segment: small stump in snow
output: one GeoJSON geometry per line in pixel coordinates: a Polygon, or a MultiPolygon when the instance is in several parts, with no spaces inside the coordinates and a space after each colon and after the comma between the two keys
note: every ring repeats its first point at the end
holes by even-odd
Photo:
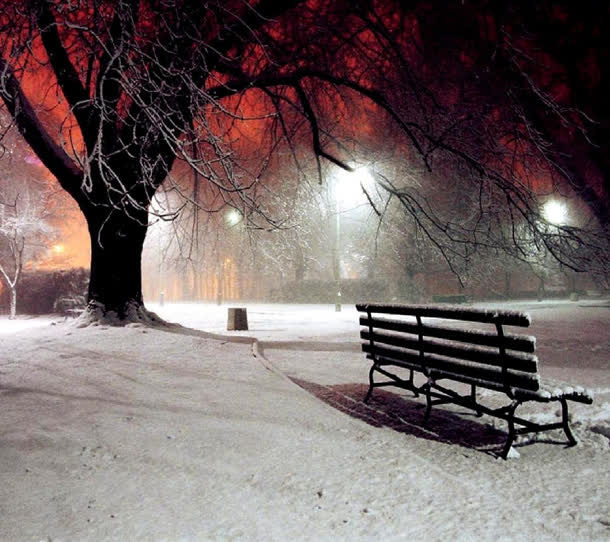
{"type": "Polygon", "coordinates": [[[248,330],[247,312],[246,308],[228,308],[228,317],[227,330],[231,331],[234,330],[248,330]]]}

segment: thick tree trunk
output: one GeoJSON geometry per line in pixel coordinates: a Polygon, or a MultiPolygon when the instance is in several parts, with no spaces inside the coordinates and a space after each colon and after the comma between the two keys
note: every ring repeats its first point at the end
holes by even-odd
{"type": "Polygon", "coordinates": [[[95,210],[87,214],[88,223],[91,240],[91,267],[88,300],[89,307],[99,310],[105,315],[113,311],[120,320],[127,319],[135,312],[143,309],[142,283],[141,274],[142,269],[141,262],[143,245],[147,230],[147,216],[145,212],[134,212],[131,217],[115,209],[109,217],[107,209],[95,210]]]}

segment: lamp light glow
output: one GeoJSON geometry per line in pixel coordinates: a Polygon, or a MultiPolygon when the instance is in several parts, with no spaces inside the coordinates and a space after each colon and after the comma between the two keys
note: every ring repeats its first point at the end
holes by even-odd
{"type": "Polygon", "coordinates": [[[238,224],[241,220],[241,213],[235,209],[232,209],[227,212],[226,219],[228,223],[230,226],[234,226],[238,224]]]}
{"type": "Polygon", "coordinates": [[[566,223],[567,217],[567,209],[566,205],[562,202],[555,200],[549,200],[544,204],[543,209],[543,215],[546,220],[550,223],[554,225],[561,225],[566,223]]]}
{"type": "Polygon", "coordinates": [[[369,191],[374,185],[375,181],[370,171],[365,167],[361,167],[352,172],[341,170],[335,176],[335,197],[337,201],[343,209],[355,207],[366,203],[367,199],[363,190],[369,191]]]}

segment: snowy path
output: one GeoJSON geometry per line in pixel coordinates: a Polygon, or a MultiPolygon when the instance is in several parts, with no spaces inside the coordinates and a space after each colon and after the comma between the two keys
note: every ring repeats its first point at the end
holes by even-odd
{"type": "MultiPolygon", "coordinates": [[[[292,320],[298,327],[271,332],[281,326],[269,315],[257,322],[264,352],[275,371],[265,370],[266,360],[254,357],[250,340],[242,337],[239,342],[194,331],[172,332],[134,327],[74,329],[65,324],[0,336],[0,540],[36,540],[401,540],[607,540],[610,536],[610,477],[608,467],[608,438],[590,429],[596,424],[608,427],[603,402],[590,411],[575,410],[575,431],[581,443],[572,450],[540,442],[521,449],[521,460],[502,462],[488,452],[503,436],[477,419],[439,408],[427,428],[422,426],[420,401],[403,394],[379,390],[368,408],[361,404],[368,368],[353,335],[353,323],[345,316],[318,336],[303,336],[306,314],[297,313],[292,320]]],[[[588,371],[603,391],[607,370],[590,367],[588,371]]],[[[221,334],[222,321],[205,329],[221,334]]],[[[581,343],[605,348],[598,338],[581,343]]]]}

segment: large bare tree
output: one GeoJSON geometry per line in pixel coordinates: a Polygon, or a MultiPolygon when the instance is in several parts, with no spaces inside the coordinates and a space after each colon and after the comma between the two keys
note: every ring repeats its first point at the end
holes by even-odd
{"type": "Polygon", "coordinates": [[[430,15],[445,10],[445,2],[349,1],[142,0],[30,0],[23,2],[0,0],[0,96],[26,141],[84,213],[91,238],[90,313],[146,318],[141,287],[141,255],[153,196],[162,185],[205,207],[213,200],[249,206],[256,218],[255,188],[279,150],[291,150],[298,167],[298,150],[306,141],[323,172],[322,159],[349,170],[364,147],[354,145],[359,135],[366,146],[390,144],[421,168],[469,178],[469,189],[482,194],[480,212],[467,232],[436,213],[409,187],[380,173],[380,185],[399,200],[430,236],[462,243],[491,243],[490,228],[512,228],[523,227],[570,267],[582,268],[572,249],[586,243],[592,251],[599,250],[599,237],[590,242],[571,226],[550,230],[540,216],[528,174],[539,169],[549,175],[560,167],[548,146],[553,138],[535,129],[541,109],[556,117],[565,111],[551,94],[534,93],[541,87],[524,63],[518,63],[518,76],[532,84],[525,97],[515,92],[515,75],[496,59],[510,59],[505,14],[493,11],[493,3],[479,1],[453,8],[454,25],[430,15]],[[217,196],[201,200],[182,190],[179,180],[189,168],[217,196]],[[495,31],[485,33],[491,21],[495,31]]]}

